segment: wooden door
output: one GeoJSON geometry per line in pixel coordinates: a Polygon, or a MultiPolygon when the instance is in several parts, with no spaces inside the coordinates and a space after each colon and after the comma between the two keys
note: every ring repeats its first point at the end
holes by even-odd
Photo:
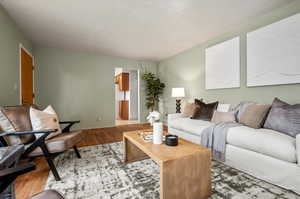
{"type": "Polygon", "coordinates": [[[33,63],[34,65],[33,58],[26,50],[21,47],[21,91],[21,104],[33,104],[34,102],[34,92],[33,83],[34,79],[33,78],[34,68],[33,63]]]}

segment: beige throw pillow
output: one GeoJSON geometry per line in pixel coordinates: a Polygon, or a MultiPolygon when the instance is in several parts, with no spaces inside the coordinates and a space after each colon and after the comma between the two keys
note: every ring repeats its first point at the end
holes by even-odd
{"type": "Polygon", "coordinates": [[[183,107],[182,114],[186,117],[191,117],[193,114],[196,107],[197,106],[193,103],[185,102],[183,102],[183,107]]]}
{"type": "Polygon", "coordinates": [[[250,127],[255,128],[257,129],[262,127],[264,121],[265,121],[267,114],[268,113],[270,109],[270,105],[260,104],[252,104],[248,105],[244,112],[242,114],[239,122],[242,124],[243,124],[250,127]]]}
{"type": "MultiPolygon", "coordinates": [[[[58,129],[58,131],[53,133],[49,134],[46,139],[49,139],[58,135],[61,134],[61,128],[60,130],[59,120],[57,115],[53,108],[49,105],[47,108],[42,111],[32,108],[30,108],[30,117],[33,130],[41,130],[54,129],[58,129]]],[[[36,134],[36,137],[39,137],[43,134],[36,134]]]]}
{"type": "Polygon", "coordinates": [[[236,122],[235,119],[235,112],[231,111],[233,112],[225,112],[215,111],[212,118],[211,122],[215,123],[224,122],[236,122]]]}

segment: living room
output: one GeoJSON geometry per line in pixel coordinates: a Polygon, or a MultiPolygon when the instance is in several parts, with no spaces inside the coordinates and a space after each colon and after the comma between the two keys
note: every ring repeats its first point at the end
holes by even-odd
{"type": "MultiPolygon", "coordinates": [[[[75,1],[1,0],[0,5],[0,63],[1,71],[0,125],[2,132],[0,136],[0,198],[34,199],[41,198],[173,198],[189,199],[209,198],[300,198],[300,75],[299,64],[300,20],[300,2],[296,0],[252,0],[216,1],[201,0],[183,1],[175,0],[159,1],[155,0],[139,1],[75,1]],[[135,106],[137,115],[131,121],[127,118],[120,122],[118,100],[126,101],[126,96],[118,99],[117,94],[120,83],[116,83],[117,67],[138,73],[138,99],[129,106],[135,106]]],[[[121,91],[126,95],[131,92],[131,87],[121,91]]]]}

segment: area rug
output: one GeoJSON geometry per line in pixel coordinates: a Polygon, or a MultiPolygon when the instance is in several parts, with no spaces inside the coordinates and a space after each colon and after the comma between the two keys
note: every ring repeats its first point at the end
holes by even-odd
{"type": "MultiPolygon", "coordinates": [[[[68,199],[159,199],[159,167],[150,159],[127,164],[123,164],[123,147],[121,142],[108,144],[79,148],[83,159],[78,159],[73,151],[66,152],[58,157],[55,162],[59,173],[63,181],[56,182],[51,171],[46,184],[45,189],[55,189],[59,191],[68,199]]],[[[212,167],[212,180],[213,192],[212,199],[252,199],[256,198],[267,199],[295,199],[300,197],[292,192],[262,181],[244,173],[220,163],[213,162],[212,167]]]]}

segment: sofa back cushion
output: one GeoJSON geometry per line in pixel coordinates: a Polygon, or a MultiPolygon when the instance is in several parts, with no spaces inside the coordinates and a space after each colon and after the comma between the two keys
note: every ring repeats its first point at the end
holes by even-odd
{"type": "Polygon", "coordinates": [[[191,119],[198,119],[210,121],[212,118],[214,112],[217,108],[218,104],[218,102],[211,103],[207,104],[199,100],[194,99],[196,100],[195,101],[196,107],[192,116],[191,119]]]}
{"type": "Polygon", "coordinates": [[[289,135],[295,137],[296,137],[296,135],[300,134],[300,104],[291,105],[277,98],[275,98],[272,104],[272,106],[265,123],[264,128],[272,129],[289,135]]]}
{"type": "Polygon", "coordinates": [[[222,112],[229,112],[231,107],[231,104],[218,104],[217,111],[222,112]]]}
{"type": "Polygon", "coordinates": [[[240,119],[240,123],[255,129],[260,128],[262,127],[266,117],[270,109],[270,105],[260,104],[251,104],[247,106],[245,110],[242,114],[240,119]]]}

